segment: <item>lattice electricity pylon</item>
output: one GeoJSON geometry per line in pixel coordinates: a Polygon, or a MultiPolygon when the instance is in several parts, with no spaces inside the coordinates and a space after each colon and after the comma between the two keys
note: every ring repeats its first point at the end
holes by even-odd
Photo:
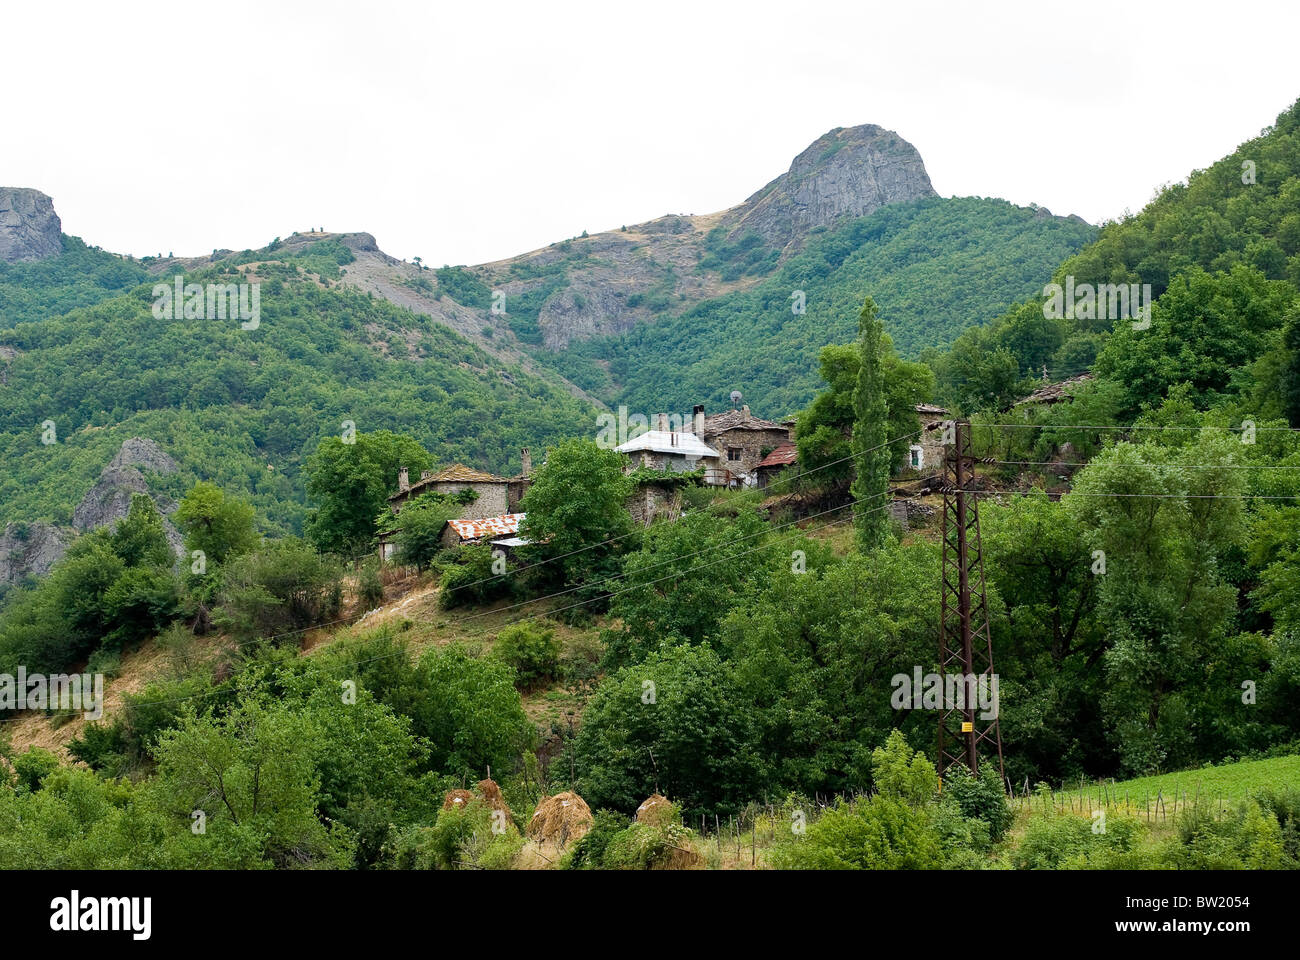
{"type": "Polygon", "coordinates": [[[975,458],[971,456],[970,423],[954,420],[944,424],[945,455],[942,490],[944,495],[939,669],[947,692],[949,674],[961,674],[961,689],[967,692],[961,708],[944,697],[938,725],[938,770],[941,775],[951,763],[964,763],[973,774],[978,772],[981,753],[991,757],[995,751],[1000,777],[1005,780],[998,716],[983,720],[965,677],[975,677],[975,683],[992,684],[995,676],[982,559],[977,501],[973,486],[975,458]]]}

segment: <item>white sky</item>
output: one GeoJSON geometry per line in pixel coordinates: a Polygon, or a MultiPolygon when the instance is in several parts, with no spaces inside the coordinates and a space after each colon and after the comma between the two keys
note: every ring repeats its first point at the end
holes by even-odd
{"type": "Polygon", "coordinates": [[[361,2],[81,3],[7,1],[0,17],[0,185],[37,187],[53,197],[66,231],[117,253],[190,255],[259,246],[296,229],[368,230],[388,253],[437,265],[499,259],[572,236],[675,213],[706,213],[734,205],[786,169],[795,154],[832,127],[873,122],[895,130],[917,147],[940,194],[995,196],[1098,222],[1147,203],[1155,187],[1209,164],[1273,121],[1300,93],[1300,3],[1000,3],[874,2],[619,2],[431,3],[361,2]]]}

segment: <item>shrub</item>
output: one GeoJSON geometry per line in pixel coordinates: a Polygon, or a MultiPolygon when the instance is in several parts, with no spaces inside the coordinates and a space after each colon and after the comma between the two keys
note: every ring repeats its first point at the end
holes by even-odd
{"type": "Polygon", "coordinates": [[[511,587],[510,578],[497,575],[493,569],[493,560],[491,550],[487,545],[475,544],[462,547],[458,552],[455,565],[445,567],[440,586],[439,605],[444,610],[467,604],[480,604],[509,594],[511,587]]]}
{"type": "Polygon", "coordinates": [[[337,617],[342,598],[340,572],[335,562],[319,554],[306,542],[297,538],[287,538],[268,544],[255,552],[233,559],[227,569],[220,604],[215,620],[242,641],[299,630],[337,617]]]}
{"type": "Polygon", "coordinates": [[[522,690],[528,690],[542,683],[552,681],[557,673],[559,658],[559,644],[554,635],[554,631],[533,625],[520,623],[510,625],[501,631],[496,640],[496,653],[506,663],[515,669],[517,676],[516,685],[522,690]]]}
{"type": "Polygon", "coordinates": [[[376,558],[365,562],[359,572],[357,592],[360,603],[367,609],[372,609],[381,605],[384,600],[384,589],[380,574],[380,566],[376,558]]]}
{"type": "Polygon", "coordinates": [[[38,790],[44,778],[59,768],[59,760],[53,753],[33,745],[28,751],[13,758],[12,763],[17,779],[19,789],[34,792],[38,790]]]}
{"type": "Polygon", "coordinates": [[[619,812],[607,809],[600,809],[594,815],[591,829],[582,837],[572,845],[560,862],[561,869],[599,869],[604,866],[606,853],[612,839],[628,827],[631,819],[619,812]]]}
{"type": "Polygon", "coordinates": [[[938,835],[926,810],[914,808],[893,797],[878,794],[866,799],[838,803],[807,827],[805,835],[795,836],[777,845],[772,854],[774,866],[789,869],[934,869],[943,865],[943,854],[938,835]]]}
{"type": "Polygon", "coordinates": [[[964,817],[978,820],[987,825],[992,843],[1000,841],[1012,824],[1014,813],[1008,801],[999,776],[987,764],[976,778],[964,766],[955,765],[946,772],[944,783],[944,794],[955,801],[964,817]]]}

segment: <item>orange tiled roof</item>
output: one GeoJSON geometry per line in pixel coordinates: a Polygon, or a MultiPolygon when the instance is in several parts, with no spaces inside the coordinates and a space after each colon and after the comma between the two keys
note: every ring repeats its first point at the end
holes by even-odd
{"type": "Polygon", "coordinates": [[[516,534],[525,514],[519,513],[487,518],[455,520],[447,521],[462,540],[480,539],[486,536],[504,536],[516,534]]]}
{"type": "Polygon", "coordinates": [[[797,460],[797,446],[793,443],[788,441],[779,445],[757,464],[757,468],[780,467],[794,464],[797,460]]]}

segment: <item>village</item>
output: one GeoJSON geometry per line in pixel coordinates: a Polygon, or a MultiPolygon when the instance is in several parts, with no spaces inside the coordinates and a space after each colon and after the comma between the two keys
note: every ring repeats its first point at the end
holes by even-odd
{"type": "MultiPolygon", "coordinates": [[[[661,412],[650,417],[604,414],[598,421],[598,440],[629,436],[612,449],[625,456],[624,474],[636,478],[636,488],[625,504],[632,521],[642,526],[679,517],[683,510],[680,482],[684,476],[703,487],[767,490],[777,478],[799,476],[795,417],[775,422],[755,416],[736,391],[732,410],[707,415],[703,405],[696,405],[690,419],[661,412]]],[[[458,463],[436,470],[425,471],[413,482],[406,467],[400,468],[395,491],[387,499],[395,518],[406,504],[427,492],[464,502],[459,517],[448,521],[441,540],[446,548],[485,543],[509,556],[527,541],[518,535],[524,516],[518,509],[531,483],[533,463],[528,447],[520,450],[521,470],[516,476],[503,477],[458,463]]],[[[943,457],[941,425],[949,413],[944,407],[924,403],[915,405],[922,431],[909,446],[907,460],[898,466],[895,479],[913,481],[937,473],[943,457]]],[[[393,562],[400,525],[379,534],[378,554],[381,563],[393,562]]],[[[766,508],[778,503],[791,504],[798,495],[785,491],[762,502],[766,508]]],[[[907,506],[901,501],[891,507],[896,518],[906,523],[907,506]]],[[[928,487],[918,486],[909,493],[928,492],[928,487]]]]}

